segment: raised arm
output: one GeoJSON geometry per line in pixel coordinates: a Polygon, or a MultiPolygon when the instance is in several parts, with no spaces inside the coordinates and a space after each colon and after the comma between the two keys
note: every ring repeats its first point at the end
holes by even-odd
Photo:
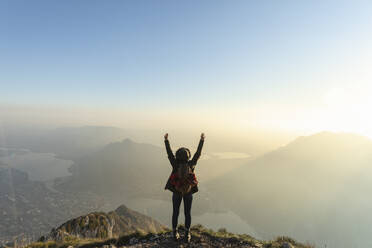
{"type": "Polygon", "coordinates": [[[201,135],[201,136],[198,146],[197,150],[194,155],[190,163],[192,165],[196,165],[197,162],[201,154],[202,149],[204,141],[205,136],[203,132],[201,135]]]}
{"type": "Polygon", "coordinates": [[[177,163],[174,162],[176,161],[172,151],[170,145],[168,138],[168,134],[167,132],[164,136],[164,140],[167,153],[169,160],[172,166],[173,166],[177,163]]]}

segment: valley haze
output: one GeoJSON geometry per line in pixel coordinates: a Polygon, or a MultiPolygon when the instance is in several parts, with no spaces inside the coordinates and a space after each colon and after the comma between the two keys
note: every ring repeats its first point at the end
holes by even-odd
{"type": "MultiPolygon", "coordinates": [[[[203,224],[216,230],[223,226],[237,233],[248,233],[258,238],[271,239],[281,235],[291,236],[302,242],[309,242],[319,245],[325,244],[335,247],[349,247],[353,244],[363,245],[369,242],[368,233],[369,221],[366,217],[372,202],[367,200],[370,193],[370,165],[372,158],[372,141],[368,138],[358,135],[347,133],[323,132],[311,135],[298,137],[287,144],[254,156],[240,156],[226,152],[225,156],[219,156],[212,152],[205,151],[196,169],[201,183],[198,199],[194,204],[194,220],[208,222],[203,224]],[[347,241],[339,238],[340,233],[349,234],[347,241]],[[354,226],[350,218],[356,221],[354,226]],[[238,201],[240,204],[229,204],[238,201]]],[[[171,208],[169,201],[169,194],[163,188],[170,169],[164,148],[157,145],[141,142],[125,137],[134,136],[136,132],[130,130],[111,127],[86,126],[73,128],[41,129],[34,133],[29,128],[9,134],[6,138],[9,149],[3,148],[0,159],[4,183],[2,199],[3,205],[2,210],[9,218],[3,219],[2,225],[15,225],[13,230],[9,228],[2,240],[8,240],[19,232],[17,220],[9,216],[15,208],[25,221],[31,211],[35,211],[37,217],[29,220],[30,226],[36,220],[44,225],[34,231],[30,228],[24,231],[27,237],[35,237],[61,223],[67,216],[71,218],[95,210],[109,211],[123,203],[160,221],[165,225],[169,225],[171,208]],[[20,177],[22,171],[30,173],[29,169],[23,165],[17,167],[17,163],[10,165],[6,163],[8,158],[24,157],[29,153],[42,154],[54,154],[58,159],[49,166],[61,166],[60,160],[70,159],[73,165],[61,173],[51,169],[48,181],[40,182],[20,177]],[[26,182],[32,188],[37,183],[42,187],[38,197],[47,196],[57,202],[46,203],[40,202],[38,207],[27,205],[24,196],[26,182]],[[54,220],[48,219],[43,220],[43,208],[54,206],[51,215],[62,215],[58,207],[80,208],[80,212],[71,211],[54,220]],[[8,175],[7,168],[14,168],[17,170],[8,175]],[[85,200],[75,201],[84,194],[85,200]],[[8,199],[14,199],[18,203],[14,204],[8,199]],[[28,135],[22,135],[27,129],[28,135]],[[77,143],[77,147],[70,146],[77,143]]],[[[40,169],[47,171],[48,163],[40,169]]],[[[213,138],[209,138],[209,142],[213,143],[213,138]]]]}

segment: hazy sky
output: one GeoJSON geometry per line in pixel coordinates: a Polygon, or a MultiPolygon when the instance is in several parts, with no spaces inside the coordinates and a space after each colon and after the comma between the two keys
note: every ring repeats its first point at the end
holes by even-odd
{"type": "Polygon", "coordinates": [[[323,130],[352,131],[372,136],[372,118],[369,113],[372,105],[369,95],[372,89],[372,1],[216,1],[92,1],[65,0],[61,1],[32,1],[2,0],[0,4],[0,81],[1,87],[0,108],[3,118],[21,121],[59,121],[92,124],[106,124],[151,127],[168,125],[197,126],[212,128],[243,130],[250,127],[297,130],[308,132],[323,130]]]}

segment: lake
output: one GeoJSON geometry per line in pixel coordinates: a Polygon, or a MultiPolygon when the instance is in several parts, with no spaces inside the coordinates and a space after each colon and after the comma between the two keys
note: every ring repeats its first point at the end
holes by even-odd
{"type": "Polygon", "coordinates": [[[73,163],[73,161],[65,160],[56,158],[55,154],[49,153],[35,153],[30,151],[26,149],[14,149],[0,148],[1,153],[0,158],[0,167],[10,168],[14,168],[28,173],[30,180],[45,181],[52,180],[57,177],[62,177],[71,175],[68,169],[73,163]]]}

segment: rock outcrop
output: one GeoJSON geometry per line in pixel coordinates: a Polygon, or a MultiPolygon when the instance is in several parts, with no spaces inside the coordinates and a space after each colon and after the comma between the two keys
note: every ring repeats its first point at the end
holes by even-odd
{"type": "Polygon", "coordinates": [[[96,238],[101,239],[116,238],[123,235],[127,235],[136,232],[142,232],[146,233],[151,232],[158,232],[163,231],[167,228],[153,219],[130,209],[123,205],[122,205],[115,210],[107,213],[101,212],[95,212],[69,220],[57,228],[52,230],[47,236],[41,238],[41,240],[49,240],[62,241],[68,238],[74,237],[79,238],[96,238]]]}

